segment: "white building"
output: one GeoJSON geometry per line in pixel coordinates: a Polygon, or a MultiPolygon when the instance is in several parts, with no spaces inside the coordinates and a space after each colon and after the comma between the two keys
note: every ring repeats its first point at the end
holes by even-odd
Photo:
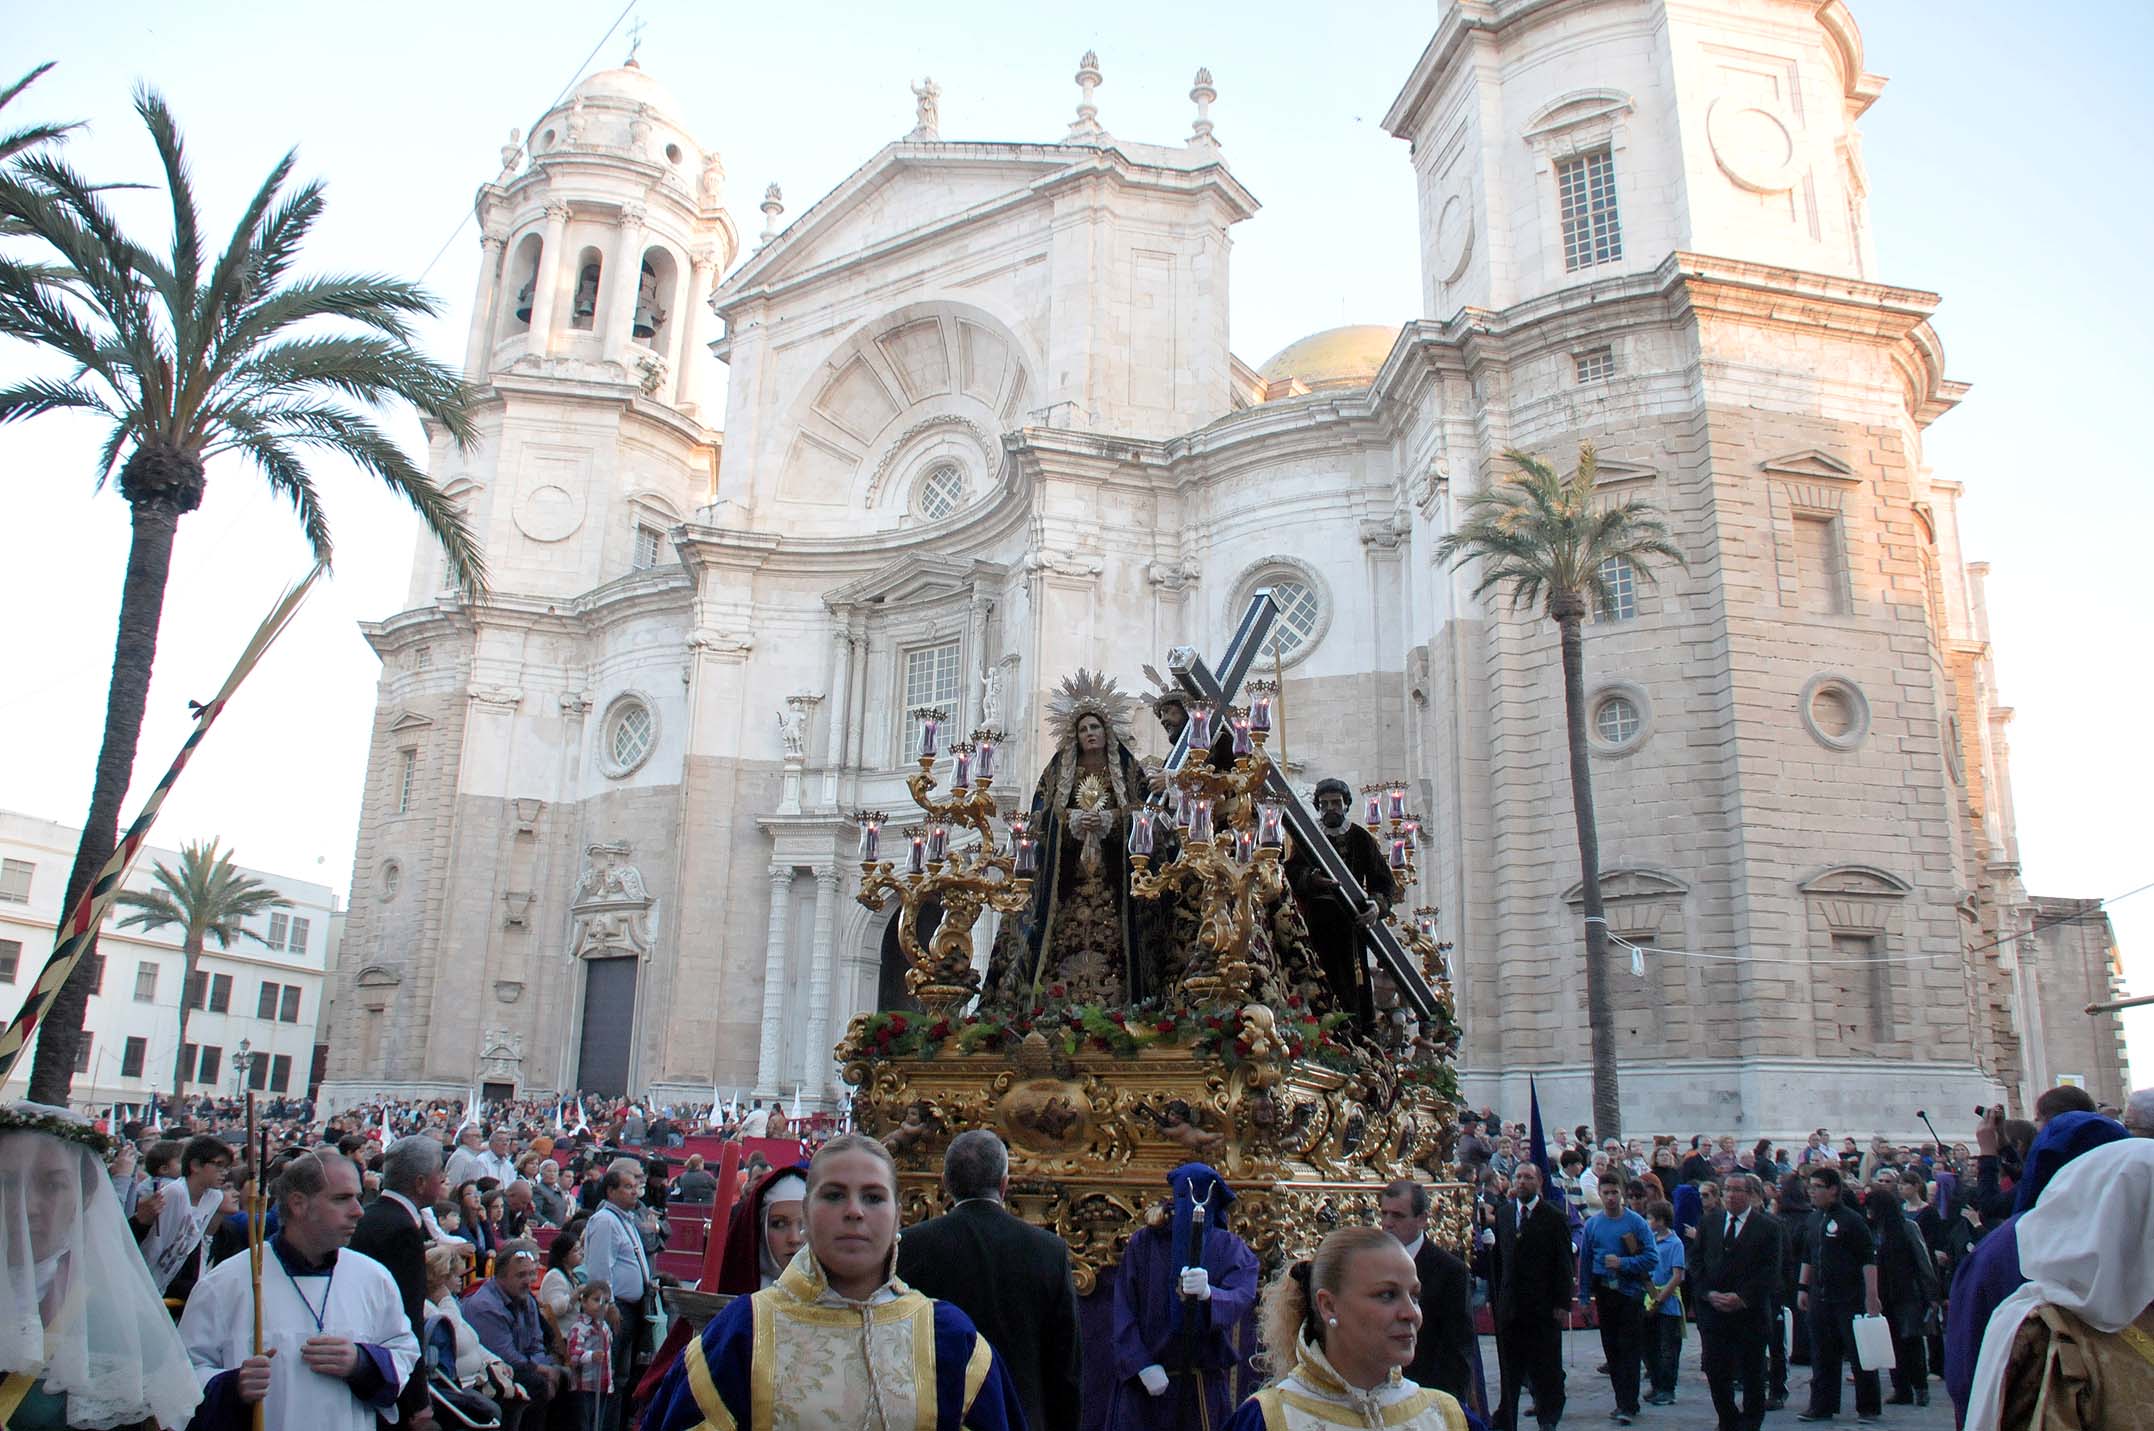
{"type": "Polygon", "coordinates": [[[1230,231],[1259,212],[1214,138],[1204,71],[1189,138],[1153,144],[1111,132],[1086,55],[1069,131],[1014,143],[945,138],[933,107],[786,227],[773,187],[760,241],[742,257],[719,156],[687,131],[680,103],[636,65],[587,77],[477,200],[484,254],[466,366],[486,391],[471,452],[436,441],[432,468],[484,541],[495,594],[474,607],[445,592],[438,552],[422,546],[406,609],[366,628],[383,664],[329,1076],[338,1092],[586,1089],[703,1096],[713,1085],[833,1097],[832,1039],[891,988],[889,918],[858,905],[850,809],[904,809],[913,710],[930,705],[1010,731],[999,794],[1020,804],[1043,760],[1043,693],[1081,664],[1134,680],[1178,642],[1217,651],[1258,585],[1285,599],[1289,749],[1303,778],[1410,779],[1435,839],[1424,890],[1457,948],[1467,1096],[1522,1108],[1527,1072],[1559,1122],[1584,1112],[1587,1065],[1577,880],[1553,624],[1471,596],[1474,577],[1432,563],[1466,496],[1502,478],[1506,448],[1571,458],[1593,440],[1606,489],[1667,511],[1690,563],[1649,588],[1631,571],[1586,640],[1606,895],[1615,933],[1660,952],[1617,981],[1628,1117],[1646,1129],[1907,1128],[1914,1106],[1971,1106],[2025,1080],[2011,958],[2027,923],[1979,568],[1958,549],[1958,485],[1923,461],[1922,430],[1961,399],[1929,320],[1937,296],[1881,282],[1869,242],[1858,120],[1883,87],[1840,0],[1454,0],[1387,115],[1422,194],[1423,308],[1399,324],[1318,333],[1254,367],[1229,346],[1230,231]]]}
{"type": "MultiPolygon", "coordinates": [[[[250,1082],[265,1094],[305,1096],[312,1085],[317,1023],[326,987],[335,893],[326,886],[240,866],[242,872],[277,890],[287,906],[245,922],[260,939],[242,938],[227,950],[210,941],[198,964],[197,1000],[187,1020],[187,1095],[231,1096],[243,1088],[237,1059],[243,1045],[255,1056],[250,1082]]],[[[97,946],[101,972],[88,1004],[72,1094],[77,1105],[98,1107],[172,1097],[179,1065],[178,1016],[183,974],[182,931],[175,926],[149,931],[116,927],[128,911],[118,910],[105,921],[97,946]]],[[[26,993],[54,945],[66,880],[79,839],[78,829],[16,812],[0,811],[0,991],[10,1011],[26,993]]],[[[178,852],[146,845],[128,877],[126,888],[150,892],[157,862],[177,868],[178,852]]]]}

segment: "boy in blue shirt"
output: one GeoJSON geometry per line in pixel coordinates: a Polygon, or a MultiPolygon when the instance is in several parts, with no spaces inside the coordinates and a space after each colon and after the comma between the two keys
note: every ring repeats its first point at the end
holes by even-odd
{"type": "Polygon", "coordinates": [[[1680,1289],[1685,1277],[1686,1260],[1682,1239],[1674,1229],[1675,1215],[1671,1203],[1657,1199],[1646,1207],[1654,1242],[1656,1258],[1651,1287],[1644,1300],[1645,1358],[1653,1391],[1646,1403],[1657,1405],[1674,1405],[1684,1321],[1683,1302],[1680,1289]]]}
{"type": "Polygon", "coordinates": [[[1616,1404],[1615,1422],[1629,1426],[1640,1411],[1639,1389],[1643,1328],[1643,1305],[1649,1279],[1658,1260],[1651,1229],[1644,1217],[1626,1207],[1622,1181],[1613,1171],[1601,1181],[1598,1191],[1603,1210],[1586,1220],[1581,1233],[1579,1286],[1581,1301],[1590,1298],[1595,1308],[1616,1404]]]}

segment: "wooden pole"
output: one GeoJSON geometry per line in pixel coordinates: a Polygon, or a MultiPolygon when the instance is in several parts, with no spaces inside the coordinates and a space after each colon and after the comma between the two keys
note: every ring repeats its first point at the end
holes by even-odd
{"type": "Polygon", "coordinates": [[[705,1292],[715,1292],[723,1261],[724,1247],[732,1209],[740,1194],[741,1143],[736,1139],[723,1144],[720,1155],[720,1166],[698,1288],[705,1292]]]}
{"type": "MultiPolygon", "coordinates": [[[[252,1355],[260,1358],[264,1351],[262,1297],[263,1287],[263,1242],[266,1202],[263,1196],[266,1146],[259,1127],[255,1091],[249,1087],[246,1094],[247,1149],[252,1164],[245,1192],[245,1209],[248,1220],[248,1250],[252,1290],[252,1355]]],[[[251,1408],[252,1431],[265,1431],[265,1401],[256,1401],[251,1408]]]]}

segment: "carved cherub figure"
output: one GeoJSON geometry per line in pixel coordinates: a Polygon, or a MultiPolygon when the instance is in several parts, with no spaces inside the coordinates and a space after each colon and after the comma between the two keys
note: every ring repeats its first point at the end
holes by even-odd
{"type": "Polygon", "coordinates": [[[894,1154],[910,1153],[932,1132],[936,1121],[931,1103],[918,1099],[907,1107],[899,1127],[883,1139],[885,1146],[894,1154]]]}
{"type": "Polygon", "coordinates": [[[1162,1134],[1182,1146],[1193,1155],[1200,1157],[1206,1155],[1224,1141],[1224,1134],[1208,1131],[1196,1123],[1189,1104],[1185,1100],[1175,1099],[1168,1102],[1156,1121],[1162,1134]]]}

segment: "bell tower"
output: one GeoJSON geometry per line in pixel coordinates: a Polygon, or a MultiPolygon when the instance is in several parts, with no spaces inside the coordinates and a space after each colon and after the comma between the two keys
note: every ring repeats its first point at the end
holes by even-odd
{"type": "Polygon", "coordinates": [[[633,58],[626,65],[591,75],[540,120],[524,145],[513,131],[498,178],[480,187],[476,202],[484,254],[466,353],[467,376],[481,383],[508,374],[626,385],[690,418],[699,413],[711,365],[707,301],[714,282],[739,252],[738,229],[723,207],[725,174],[719,154],[703,149],[678,120],[679,105],[633,58]]]}

